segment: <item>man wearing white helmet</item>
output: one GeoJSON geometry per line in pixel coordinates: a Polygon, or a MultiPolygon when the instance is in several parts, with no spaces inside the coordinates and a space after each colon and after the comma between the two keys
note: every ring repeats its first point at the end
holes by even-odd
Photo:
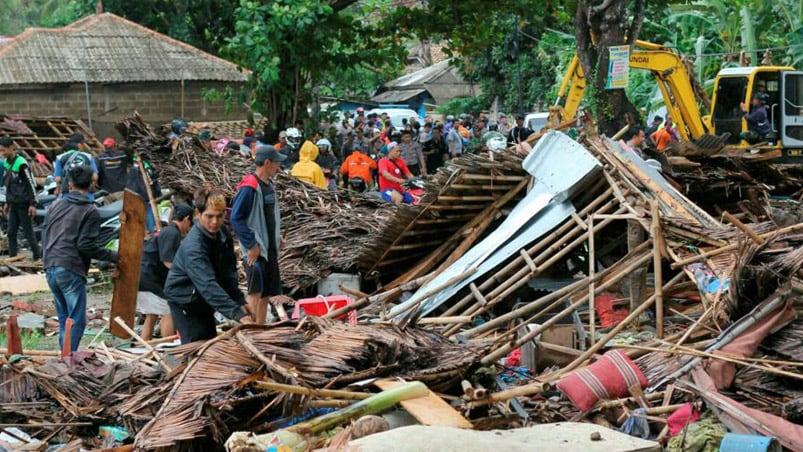
{"type": "Polygon", "coordinates": [[[334,155],[331,143],[328,139],[324,138],[319,140],[315,143],[319,150],[319,154],[315,162],[320,166],[324,173],[328,190],[333,192],[337,191],[338,178],[339,172],[338,170],[340,165],[336,156],[334,155]]]}
{"type": "Polygon", "coordinates": [[[289,168],[299,161],[299,153],[302,140],[302,135],[299,129],[292,127],[286,130],[287,150],[282,149],[282,151],[288,158],[283,163],[283,168],[289,168]]]}

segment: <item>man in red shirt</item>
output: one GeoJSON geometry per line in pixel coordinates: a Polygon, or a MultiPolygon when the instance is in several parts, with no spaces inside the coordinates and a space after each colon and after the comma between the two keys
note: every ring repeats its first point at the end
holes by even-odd
{"type": "Polygon", "coordinates": [[[391,142],[388,146],[388,155],[380,160],[378,166],[380,191],[383,198],[387,201],[395,204],[399,204],[403,202],[407,204],[412,204],[413,200],[412,196],[404,190],[401,184],[407,179],[414,177],[400,155],[401,153],[396,142],[391,142]]]}

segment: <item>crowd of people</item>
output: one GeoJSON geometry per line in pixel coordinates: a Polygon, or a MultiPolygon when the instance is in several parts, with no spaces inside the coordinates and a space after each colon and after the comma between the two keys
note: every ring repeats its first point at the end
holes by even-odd
{"type": "Polygon", "coordinates": [[[413,202],[403,183],[412,178],[427,178],[452,159],[463,154],[503,150],[510,144],[516,144],[526,139],[533,132],[523,125],[523,117],[519,116],[511,128],[504,113],[499,115],[498,121],[491,121],[485,113],[476,115],[463,114],[458,117],[449,114],[441,121],[428,117],[420,121],[416,115],[402,120],[402,127],[397,128],[386,113],[366,113],[362,107],[352,112],[344,112],[342,120],[335,124],[323,121],[309,133],[300,122],[279,132],[274,140],[262,131],[246,130],[242,138],[233,140],[219,140],[213,145],[216,149],[231,148],[253,157],[256,148],[269,143],[285,157],[282,168],[300,180],[330,191],[347,188],[359,192],[377,190],[386,201],[397,203],[413,202]]]}
{"type": "MultiPolygon", "coordinates": [[[[266,322],[272,305],[280,306],[290,300],[283,294],[278,262],[281,245],[281,224],[273,177],[282,171],[324,190],[376,191],[389,203],[413,203],[405,183],[415,177],[427,178],[459,155],[488,151],[499,151],[533,133],[522,126],[522,117],[510,128],[503,114],[494,123],[484,114],[447,116],[442,120],[409,118],[398,130],[386,114],[368,116],[360,108],[336,125],[324,124],[309,134],[300,122],[269,139],[263,131],[246,130],[242,138],[213,140],[207,131],[197,136],[206,147],[219,153],[229,149],[253,158],[255,171],[243,177],[231,206],[231,225],[243,256],[235,257],[233,233],[222,225],[227,201],[218,190],[200,189],[189,202],[175,202],[168,224],[160,228],[160,215],[148,204],[162,195],[155,167],[139,156],[125,153],[112,137],[103,140],[104,151],[92,156],[83,135],[73,135],[53,161],[56,200],[47,208],[39,246],[32,221],[38,212],[37,187],[29,165],[10,138],[0,138],[0,151],[4,160],[0,166],[7,198],[2,210],[8,221],[9,258],[18,255],[18,230],[22,230],[34,260],[42,259],[45,276],[53,296],[59,323],[60,346],[76,351],[86,326],[87,278],[91,259],[116,263],[119,255],[99,240],[100,218],[96,196],[102,195],[105,203],[119,201],[125,188],[137,192],[145,205],[147,237],[143,246],[136,310],[144,316],[143,338],[151,340],[157,328],[163,338],[178,332],[183,343],[215,336],[215,312],[238,322],[266,322]],[[237,259],[241,259],[247,274],[246,294],[239,292],[237,272],[237,259]]],[[[169,139],[181,138],[187,131],[186,121],[172,121],[169,139]]]]}

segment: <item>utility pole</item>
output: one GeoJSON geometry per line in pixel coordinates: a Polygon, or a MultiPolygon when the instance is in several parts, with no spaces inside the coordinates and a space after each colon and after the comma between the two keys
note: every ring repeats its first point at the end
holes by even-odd
{"type": "Polygon", "coordinates": [[[513,18],[513,28],[514,32],[513,49],[513,56],[515,60],[516,70],[516,77],[517,81],[516,86],[517,93],[516,98],[516,114],[523,114],[522,105],[522,90],[521,81],[520,52],[520,39],[519,18],[516,14],[513,18]]]}

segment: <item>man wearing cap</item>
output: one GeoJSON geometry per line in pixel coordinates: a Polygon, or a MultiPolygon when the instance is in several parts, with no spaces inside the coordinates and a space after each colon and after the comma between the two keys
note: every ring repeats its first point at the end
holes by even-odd
{"type": "Polygon", "coordinates": [[[272,146],[267,145],[258,148],[255,154],[255,171],[245,176],[238,186],[234,200],[231,215],[232,228],[238,237],[247,275],[247,294],[246,299],[257,324],[265,323],[270,302],[280,304],[288,301],[288,297],[282,295],[282,286],[278,263],[281,241],[281,233],[279,205],[274,185],[271,180],[281,169],[281,163],[287,158],[272,146]]]}
{"type": "Polygon", "coordinates": [[[175,334],[168,304],[164,294],[164,287],[169,269],[178,250],[182,239],[190,230],[193,224],[193,208],[183,203],[177,205],[174,210],[172,221],[168,226],[162,229],[155,235],[144,241],[139,284],[137,296],[137,311],[145,315],[145,319],[141,336],[146,340],[151,340],[157,319],[161,316],[160,329],[162,339],[175,334]]]}
{"type": "Polygon", "coordinates": [[[37,260],[41,257],[39,245],[35,236],[31,219],[36,213],[36,184],[28,163],[25,159],[15,151],[13,140],[9,137],[1,137],[0,142],[0,152],[4,160],[1,166],[4,170],[2,179],[3,185],[6,190],[6,201],[3,207],[3,213],[8,219],[8,258],[16,257],[18,247],[17,236],[20,225],[22,225],[24,234],[31,248],[33,260],[37,260]]]}
{"type": "Polygon", "coordinates": [[[116,263],[118,258],[117,253],[106,249],[99,243],[100,219],[97,209],[89,196],[93,173],[88,166],[76,166],[67,169],[68,188],[61,200],[50,205],[47,210],[48,221],[43,234],[43,263],[46,279],[53,294],[59,325],[59,344],[61,348],[64,344],[67,319],[72,319],[74,323],[70,333],[70,351],[76,351],[86,326],[86,278],[92,258],[116,263]]]}
{"type": "Polygon", "coordinates": [[[382,158],[378,164],[379,172],[379,182],[381,195],[384,200],[396,204],[412,204],[413,200],[412,196],[404,190],[401,184],[407,179],[414,177],[401,157],[400,150],[396,142],[392,142],[387,145],[388,151],[388,155],[382,158]]]}
{"type": "MultiPolygon", "coordinates": [[[[90,167],[92,171],[92,185],[96,185],[98,181],[98,169],[92,156],[86,152],[88,148],[85,137],[80,134],[74,134],[63,148],[65,152],[58,155],[54,161],[54,176],[55,182],[60,185],[57,189],[63,198],[68,192],[68,182],[66,174],[71,167],[82,166],[90,167]]],[[[93,196],[90,192],[89,196],[91,200],[95,200],[93,196]]]]}
{"type": "Polygon", "coordinates": [[[99,154],[95,157],[95,164],[98,170],[98,182],[99,188],[109,193],[104,199],[105,201],[112,202],[122,198],[122,193],[125,188],[129,164],[129,160],[125,153],[118,149],[116,141],[112,137],[108,137],[103,141],[104,151],[99,154]]]}

